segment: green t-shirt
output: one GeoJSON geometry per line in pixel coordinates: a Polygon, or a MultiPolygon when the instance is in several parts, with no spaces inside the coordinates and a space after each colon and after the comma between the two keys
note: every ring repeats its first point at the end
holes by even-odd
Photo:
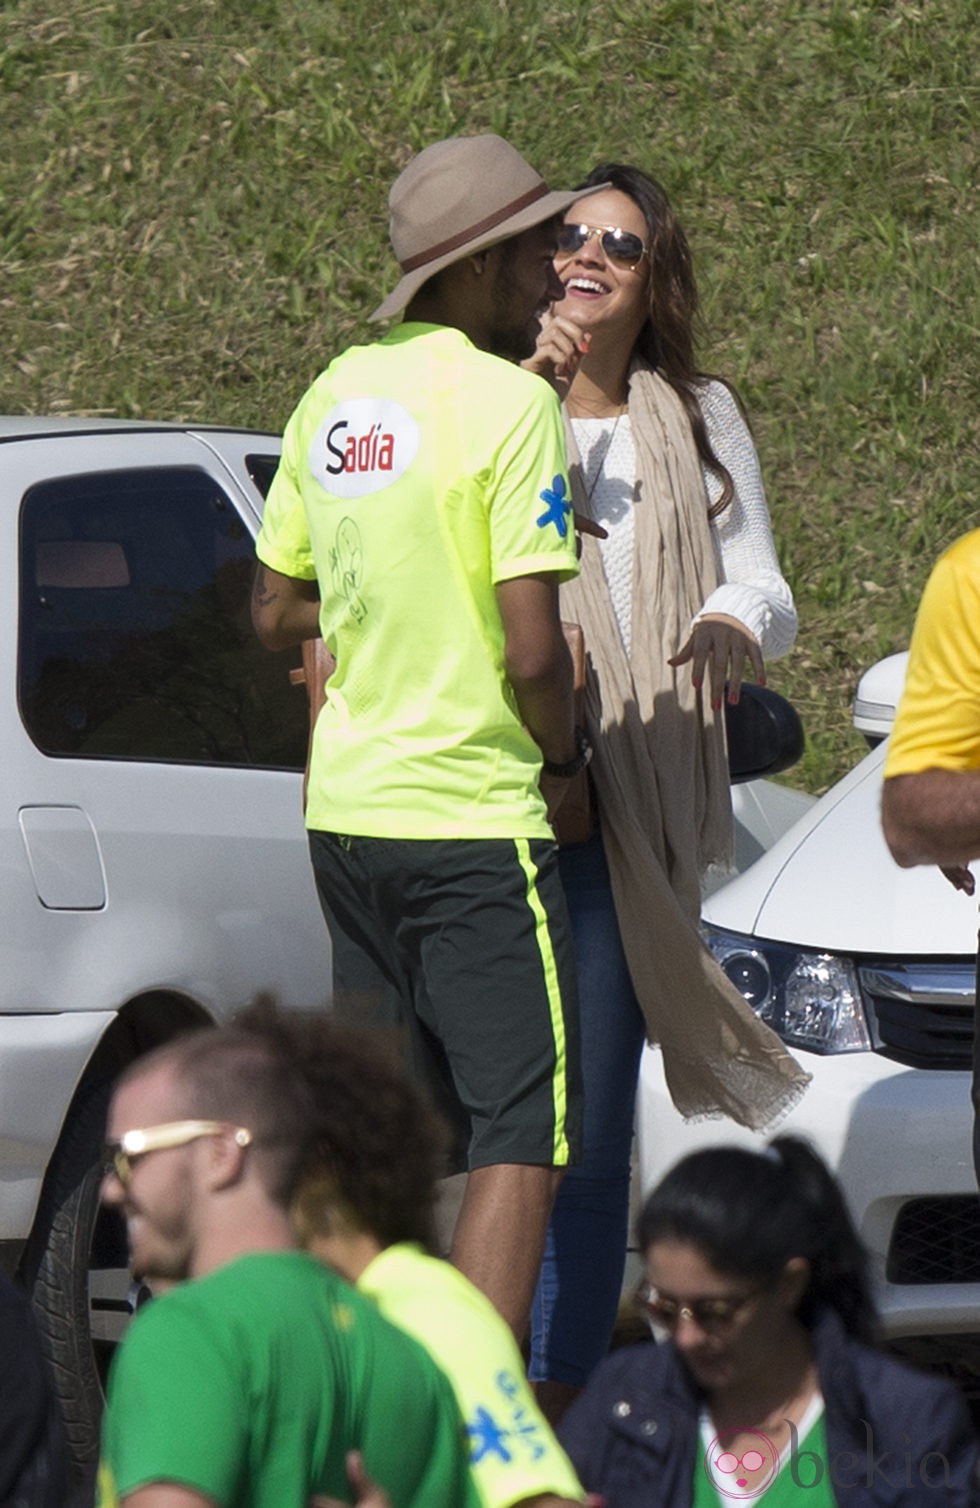
{"type": "Polygon", "coordinates": [[[551,1494],[579,1501],[585,1497],[571,1464],[539,1410],[526,1379],[524,1365],[510,1329],[484,1295],[452,1265],[427,1255],[415,1245],[399,1244],[385,1249],[362,1273],[357,1286],[375,1299],[385,1315],[420,1340],[453,1384],[470,1441],[471,1469],[483,1508],[505,1508],[538,1495],[551,1494]]]}
{"type": "Polygon", "coordinates": [[[378,343],[345,351],[313,384],[286,425],[282,458],[267,500],[257,550],[260,560],[283,575],[319,581],[321,633],[338,662],[314,733],[306,819],[311,829],[390,838],[551,837],[538,785],[540,750],[523,727],[504,668],[504,636],[494,588],[500,582],[547,571],[565,581],[578,570],[559,405],[556,395],[539,377],[478,349],[457,329],[412,323],[398,326],[378,343]]]}
{"type": "Polygon", "coordinates": [[[460,1415],[449,1385],[420,1346],[381,1317],[374,1306],[305,1253],[279,1252],[248,1255],[155,1299],[134,1321],[113,1363],[103,1432],[98,1508],[113,1508],[139,1486],[159,1481],[180,1483],[228,1508],[304,1508],[313,1492],[351,1501],[344,1456],[351,1449],[362,1449],[368,1473],[389,1493],[394,1508],[461,1508],[469,1489],[460,1415]]]}
{"type": "Polygon", "coordinates": [[[800,1441],[794,1437],[792,1447],[778,1464],[766,1461],[767,1447],[766,1436],[759,1435],[762,1483],[754,1489],[749,1485],[741,1486],[738,1469],[732,1456],[715,1447],[709,1453],[702,1449],[696,1463],[692,1508],[730,1508],[738,1502],[753,1504],[757,1508],[836,1508],[837,1500],[833,1488],[822,1404],[818,1416],[800,1441]]]}

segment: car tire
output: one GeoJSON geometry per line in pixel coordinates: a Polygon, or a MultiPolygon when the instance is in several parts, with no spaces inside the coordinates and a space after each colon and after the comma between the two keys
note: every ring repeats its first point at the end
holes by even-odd
{"type": "MultiPolygon", "coordinates": [[[[111,1084],[103,1082],[92,1085],[72,1107],[49,1166],[32,1234],[21,1267],[20,1277],[30,1296],[65,1423],[75,1488],[94,1479],[99,1453],[99,1430],[104,1401],[104,1365],[100,1366],[92,1335],[89,1276],[97,1246],[111,1246],[125,1260],[125,1235],[117,1214],[100,1210],[99,1194],[103,1171],[100,1154],[111,1084]]],[[[104,1255],[98,1258],[99,1265],[108,1265],[104,1255]]]]}

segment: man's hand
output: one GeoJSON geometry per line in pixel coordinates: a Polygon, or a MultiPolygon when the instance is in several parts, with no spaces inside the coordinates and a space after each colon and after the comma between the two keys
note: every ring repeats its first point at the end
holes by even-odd
{"type": "Polygon", "coordinates": [[[951,866],[939,866],[943,874],[955,889],[963,892],[968,896],[973,896],[975,892],[975,879],[969,868],[965,865],[953,865],[951,866]]]}
{"type": "Polygon", "coordinates": [[[251,602],[251,615],[256,634],[266,648],[275,651],[290,647],[306,639],[315,639],[320,635],[319,618],[320,601],[318,581],[285,576],[260,562],[255,573],[251,602]]]}
{"type": "Polygon", "coordinates": [[[571,785],[571,779],[551,775],[542,772],[539,778],[539,787],[546,805],[548,821],[553,824],[559,808],[571,785]]]}
{"type": "MultiPolygon", "coordinates": [[[[391,1508],[390,1500],[385,1492],[379,1487],[372,1483],[364,1469],[363,1459],[359,1451],[348,1452],[346,1460],[349,1481],[356,1496],[355,1508],[391,1508]]],[[[310,1501],[309,1508],[347,1508],[347,1505],[339,1500],[322,1496],[316,1496],[310,1501]]]]}
{"type": "Polygon", "coordinates": [[[667,661],[674,669],[691,661],[693,686],[698,690],[702,685],[706,667],[709,675],[711,703],[715,710],[720,709],[728,681],[728,701],[733,704],[738,702],[747,661],[758,684],[765,685],[764,661],[758,641],[740,621],[727,615],[711,614],[697,621],[689,638],[679,651],[667,661]]]}
{"type": "Polygon", "coordinates": [[[555,390],[561,399],[565,397],[582,359],[588,352],[592,334],[583,331],[574,321],[554,308],[542,317],[541,326],[534,354],[522,363],[525,368],[544,378],[555,390]]]}
{"type": "Polygon", "coordinates": [[[576,511],[573,515],[574,528],[577,536],[576,544],[578,557],[581,557],[582,549],[581,535],[587,534],[598,539],[608,538],[608,531],[601,525],[587,516],[576,511]]]}

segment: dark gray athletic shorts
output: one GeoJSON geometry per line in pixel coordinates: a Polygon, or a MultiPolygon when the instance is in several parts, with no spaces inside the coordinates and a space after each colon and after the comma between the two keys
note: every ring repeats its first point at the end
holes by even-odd
{"type": "Polygon", "coordinates": [[[332,938],[335,1010],[346,1022],[399,1028],[410,1070],[449,1121],[456,1136],[455,1166],[473,1168],[504,1163],[564,1166],[579,1156],[581,1117],[577,995],[569,923],[552,839],[414,840],[349,836],[312,831],[308,836],[319,895],[332,938]]]}

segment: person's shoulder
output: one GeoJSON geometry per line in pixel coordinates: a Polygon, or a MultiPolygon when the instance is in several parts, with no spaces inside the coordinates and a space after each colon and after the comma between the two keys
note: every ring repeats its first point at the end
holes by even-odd
{"type": "MultiPolygon", "coordinates": [[[[575,1421],[574,1415],[588,1411],[595,1420],[601,1417],[628,1418],[635,1409],[646,1407],[673,1389],[677,1363],[671,1347],[657,1344],[651,1341],[617,1349],[602,1361],[592,1375],[582,1396],[565,1417],[571,1426],[575,1421]]],[[[564,1439],[565,1425],[564,1420],[559,1436],[564,1439]]]]}
{"type": "Polygon", "coordinates": [[[560,407],[556,392],[544,378],[507,358],[470,347],[470,359],[473,370],[491,385],[487,395],[490,401],[513,401],[540,407],[560,407]]]}
{"type": "Polygon", "coordinates": [[[875,1401],[877,1409],[896,1419],[910,1418],[918,1422],[938,1415],[969,1425],[969,1412],[963,1393],[953,1381],[935,1373],[925,1371],[882,1349],[856,1341],[848,1341],[847,1347],[850,1363],[860,1383],[862,1395],[875,1401]]]}
{"type": "Polygon", "coordinates": [[[399,1243],[385,1249],[360,1276],[357,1286],[376,1299],[383,1312],[425,1342],[441,1362],[447,1353],[463,1360],[469,1347],[479,1345],[482,1354],[496,1343],[497,1353],[511,1363],[515,1349],[511,1330],[485,1295],[451,1263],[431,1255],[415,1244],[399,1243]]]}
{"type": "Polygon", "coordinates": [[[745,420],[743,411],[733,389],[723,379],[716,377],[710,377],[697,385],[695,392],[698,405],[706,422],[717,421],[737,422],[744,426],[745,420]]]}
{"type": "Polygon", "coordinates": [[[980,580],[980,529],[975,529],[961,536],[941,554],[936,563],[935,571],[946,571],[968,576],[972,579],[980,580]]]}

